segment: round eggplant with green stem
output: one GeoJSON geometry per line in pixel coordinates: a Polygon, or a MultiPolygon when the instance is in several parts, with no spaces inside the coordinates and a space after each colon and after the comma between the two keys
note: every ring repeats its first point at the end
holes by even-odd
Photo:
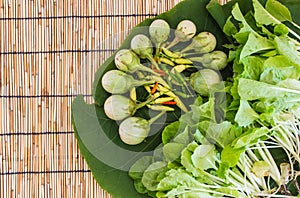
{"type": "Polygon", "coordinates": [[[185,53],[189,51],[192,51],[200,53],[207,53],[211,52],[216,48],[217,42],[216,38],[212,33],[205,31],[201,32],[193,37],[191,44],[190,44],[182,50],[181,49],[181,53],[185,53]]]}
{"type": "Polygon", "coordinates": [[[191,57],[189,59],[190,61],[195,62],[201,63],[204,67],[211,69],[217,70],[221,70],[225,68],[227,66],[228,62],[228,58],[226,53],[220,50],[216,50],[209,53],[206,53],[201,56],[197,56],[191,57]]]}
{"type": "Polygon", "coordinates": [[[119,70],[110,70],[104,74],[101,81],[103,86],[104,90],[112,94],[123,94],[130,91],[133,87],[136,87],[151,84],[155,83],[155,81],[147,80],[138,80],[134,79],[132,75],[126,74],[126,73],[119,70]]]}
{"type": "Polygon", "coordinates": [[[114,94],[109,97],[106,100],[104,104],[104,109],[105,113],[110,119],[115,120],[122,120],[130,116],[133,116],[137,110],[145,106],[149,106],[151,102],[152,102],[158,99],[154,97],[150,97],[147,101],[141,102],[135,101],[122,95],[114,94]]]}
{"type": "Polygon", "coordinates": [[[134,36],[131,41],[131,48],[140,58],[144,59],[148,59],[151,63],[156,69],[159,69],[158,66],[157,62],[154,60],[153,55],[153,46],[151,41],[146,35],[140,34],[138,34],[134,36]]]}
{"type": "Polygon", "coordinates": [[[126,119],[120,124],[119,129],[119,134],[122,141],[127,144],[132,145],[136,145],[142,143],[148,135],[150,131],[151,125],[152,124],[159,118],[164,114],[167,112],[163,111],[162,111],[154,117],[149,120],[139,117],[130,117],[126,119]]]}
{"type": "Polygon", "coordinates": [[[170,34],[170,27],[168,23],[165,20],[161,19],[156,19],[150,24],[149,28],[149,32],[151,40],[155,45],[156,51],[156,55],[160,54],[159,53],[160,48],[162,43],[164,43],[168,38],[170,34]]]}
{"type": "Polygon", "coordinates": [[[175,31],[175,37],[167,47],[168,48],[170,48],[174,46],[180,42],[185,42],[193,38],[196,33],[197,29],[195,23],[190,20],[182,20],[177,26],[176,30],[175,31]]]}
{"type": "Polygon", "coordinates": [[[151,69],[141,64],[140,61],[139,57],[132,51],[128,49],[123,49],[119,51],[118,51],[115,56],[114,61],[117,68],[122,71],[132,73],[138,71],[143,71],[148,72],[154,75],[159,75],[151,69]]]}
{"type": "Polygon", "coordinates": [[[190,83],[193,88],[199,95],[207,97],[208,96],[209,96],[211,89],[213,85],[221,82],[221,78],[219,74],[215,71],[211,69],[203,69],[191,74],[190,79],[190,83]]]}
{"type": "Polygon", "coordinates": [[[104,109],[105,113],[110,119],[115,120],[122,120],[132,115],[134,111],[135,107],[135,102],[128,98],[122,95],[111,95],[111,96],[107,98],[104,104],[104,109]]]}
{"type": "Polygon", "coordinates": [[[221,70],[225,68],[227,66],[228,62],[227,60],[228,60],[227,54],[225,52],[218,50],[216,50],[214,51],[210,53],[209,52],[209,56],[212,61],[206,64],[203,65],[208,68],[217,70],[221,70]]]}

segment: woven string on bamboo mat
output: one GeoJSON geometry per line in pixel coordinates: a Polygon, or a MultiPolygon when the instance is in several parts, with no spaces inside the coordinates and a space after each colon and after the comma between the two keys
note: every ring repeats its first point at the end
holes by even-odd
{"type": "Polygon", "coordinates": [[[12,0],[0,0],[0,159],[0,198],[13,197],[111,197],[102,190],[93,179],[92,175],[78,149],[71,124],[71,103],[76,95],[83,94],[88,103],[92,103],[91,90],[94,74],[99,65],[95,62],[102,62],[112,54],[118,47],[126,35],[127,31],[146,18],[151,17],[168,10],[181,0],[127,0],[123,1],[115,0],[53,0],[49,1],[43,0],[20,1],[12,0]],[[96,53],[100,59],[96,60],[96,53]]]}

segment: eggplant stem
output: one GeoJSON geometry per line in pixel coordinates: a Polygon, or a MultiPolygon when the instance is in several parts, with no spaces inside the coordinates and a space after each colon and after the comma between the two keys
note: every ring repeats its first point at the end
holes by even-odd
{"type": "Polygon", "coordinates": [[[163,115],[167,112],[165,111],[161,111],[161,112],[152,118],[148,121],[150,126],[152,124],[163,115]]]}

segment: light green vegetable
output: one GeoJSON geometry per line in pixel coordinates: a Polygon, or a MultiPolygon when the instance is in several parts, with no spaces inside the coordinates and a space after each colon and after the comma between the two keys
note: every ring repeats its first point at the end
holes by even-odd
{"type": "Polygon", "coordinates": [[[128,49],[122,49],[117,52],[115,56],[115,64],[118,69],[122,71],[132,73],[138,71],[143,71],[148,72],[155,75],[159,75],[151,69],[145,66],[140,63],[140,59],[138,57],[135,53],[128,49]]]}
{"type": "Polygon", "coordinates": [[[170,27],[168,23],[165,20],[161,19],[156,19],[151,23],[149,27],[149,31],[150,37],[153,43],[155,43],[155,46],[159,52],[159,49],[162,43],[164,43],[168,38],[170,34],[170,27]]]}
{"type": "Polygon", "coordinates": [[[135,80],[132,76],[125,73],[119,70],[110,70],[104,74],[101,81],[102,83],[103,88],[108,92],[114,94],[122,94],[128,92],[134,87],[136,87],[151,84],[155,83],[155,81],[141,80],[135,80]]]}
{"type": "Polygon", "coordinates": [[[206,144],[200,145],[194,150],[194,152],[191,157],[193,165],[201,170],[206,170],[212,168],[216,169],[216,165],[215,163],[217,159],[216,156],[217,153],[215,149],[214,145],[210,144],[205,145],[206,144]]]}
{"type": "Polygon", "coordinates": [[[163,148],[163,153],[167,161],[170,162],[174,161],[180,157],[182,151],[185,147],[187,145],[180,143],[175,142],[171,142],[166,144],[165,144],[163,148]]]}
{"type": "MultiPolygon", "coordinates": [[[[270,25],[280,24],[285,21],[289,21],[294,26],[299,29],[300,29],[299,25],[294,22],[289,11],[287,7],[286,7],[278,1],[274,0],[268,0],[266,4],[266,8],[263,7],[258,0],[253,0],[254,14],[255,19],[259,24],[270,25]]],[[[291,29],[289,29],[290,34],[291,33],[300,40],[300,36],[295,32],[291,29]]]]}
{"type": "Polygon", "coordinates": [[[246,100],[241,100],[240,103],[240,105],[235,117],[235,122],[239,124],[239,126],[243,127],[248,126],[253,123],[255,123],[253,122],[259,118],[259,116],[253,109],[246,100]]]}
{"type": "Polygon", "coordinates": [[[202,69],[197,72],[193,73],[190,77],[190,81],[191,85],[196,92],[202,96],[209,96],[210,93],[212,89],[212,86],[220,82],[221,80],[220,76],[219,75],[216,71],[209,69],[202,69]]]}
{"type": "Polygon", "coordinates": [[[122,141],[127,144],[131,145],[135,145],[141,143],[148,135],[150,131],[151,124],[154,122],[166,112],[163,111],[157,115],[149,120],[144,119],[139,117],[130,117],[122,121],[119,127],[119,135],[122,141]]]}
{"type": "Polygon", "coordinates": [[[163,154],[166,161],[171,162],[176,160],[179,159],[182,151],[190,142],[191,140],[190,133],[187,127],[185,127],[182,132],[178,125],[177,127],[176,122],[174,124],[169,126],[166,130],[163,131],[163,133],[162,137],[165,138],[169,138],[164,140],[163,154]]]}
{"type": "Polygon", "coordinates": [[[192,38],[192,40],[191,44],[186,47],[182,50],[181,49],[181,53],[184,53],[189,51],[192,50],[196,52],[203,53],[207,53],[212,52],[215,48],[217,44],[217,41],[215,37],[212,33],[204,31],[205,32],[201,32],[192,38]]]}
{"type": "MultiPolygon", "coordinates": [[[[240,77],[254,80],[258,80],[261,78],[261,74],[264,72],[264,68],[265,58],[257,56],[247,56],[241,60],[241,64],[238,64],[237,67],[242,70],[241,73],[239,72],[235,72],[240,74],[240,77]]],[[[236,79],[238,79],[237,77],[236,79]]]]}
{"type": "Polygon", "coordinates": [[[198,127],[199,129],[208,141],[212,144],[217,145],[223,148],[224,147],[229,144],[239,135],[235,132],[239,131],[238,127],[237,127],[233,125],[229,122],[228,121],[224,121],[220,123],[216,123],[211,121],[206,120],[200,122],[198,127]]]}
{"type": "Polygon", "coordinates": [[[279,54],[283,55],[287,58],[294,64],[296,64],[299,68],[300,66],[300,53],[298,50],[297,52],[299,44],[298,42],[297,44],[293,42],[290,38],[286,37],[275,37],[274,41],[275,41],[276,48],[279,53],[279,54]]]}
{"type": "Polygon", "coordinates": [[[148,59],[158,70],[158,65],[156,61],[154,60],[153,55],[153,46],[149,38],[145,35],[141,34],[138,34],[134,36],[131,41],[131,48],[139,57],[143,59],[148,59]]]}
{"type": "Polygon", "coordinates": [[[258,161],[254,163],[251,169],[252,172],[258,177],[264,177],[268,176],[270,171],[270,167],[268,163],[264,161],[258,161]]]}
{"type": "Polygon", "coordinates": [[[269,130],[265,127],[260,127],[262,128],[257,128],[251,129],[244,133],[233,141],[231,144],[232,145],[234,149],[239,149],[243,147],[249,147],[255,144],[259,140],[257,139],[264,138],[269,132],[269,130]]]}
{"type": "Polygon", "coordinates": [[[189,40],[195,36],[197,30],[195,25],[192,21],[188,20],[184,20],[180,22],[179,23],[176,28],[175,33],[175,37],[171,43],[166,47],[169,48],[170,48],[174,46],[180,42],[184,42],[189,40]]]}
{"type": "Polygon", "coordinates": [[[249,100],[251,101],[259,99],[265,104],[273,107],[279,111],[299,104],[300,100],[300,92],[299,87],[293,85],[299,85],[299,81],[295,80],[292,81],[288,79],[282,81],[276,85],[273,85],[262,82],[256,81],[249,79],[240,78],[238,85],[238,92],[242,100],[249,100]]]}
{"type": "Polygon", "coordinates": [[[144,172],[142,178],[142,182],[145,187],[150,191],[154,191],[156,190],[159,183],[158,177],[163,173],[167,171],[167,162],[157,161],[148,166],[146,170],[144,172]]]}
{"type": "Polygon", "coordinates": [[[267,0],[265,7],[257,0],[252,0],[254,11],[242,13],[237,3],[232,8],[231,16],[227,20],[223,29],[233,43],[224,46],[230,50],[228,58],[214,51],[195,58],[205,67],[211,66],[214,70],[206,68],[195,73],[190,76],[190,83],[199,96],[190,109],[175,122],[166,127],[162,134],[162,143],[155,153],[163,156],[158,160],[166,163],[165,169],[152,178],[151,189],[157,197],[286,197],[292,197],[292,193],[298,192],[288,190],[294,183],[297,188],[297,179],[299,175],[300,127],[300,87],[299,74],[300,66],[299,41],[294,39],[300,38],[289,26],[300,29],[298,25],[294,23],[288,9],[277,0],[267,0]],[[233,75],[221,83],[221,76],[215,71],[224,67],[228,62],[232,63],[233,75]],[[213,52],[216,59],[225,60],[218,64],[213,61],[213,52]],[[289,22],[287,26],[281,22],[289,22]],[[207,74],[201,74],[204,70],[207,74]]]}
{"type": "Polygon", "coordinates": [[[104,104],[104,109],[105,113],[110,119],[115,120],[122,120],[132,115],[132,114],[135,109],[135,103],[130,99],[124,96],[120,95],[111,95],[111,96],[107,98],[104,104]]]}
{"type": "Polygon", "coordinates": [[[243,58],[255,53],[267,50],[270,50],[275,49],[274,42],[270,41],[269,39],[256,34],[251,32],[248,37],[247,41],[244,46],[241,52],[240,56],[240,60],[244,59],[243,58]]]}
{"type": "Polygon", "coordinates": [[[134,179],[141,179],[143,175],[143,173],[147,168],[147,167],[153,163],[153,157],[151,156],[143,156],[142,158],[138,159],[134,165],[132,166],[131,167],[129,171],[129,176],[134,179]]]}
{"type": "Polygon", "coordinates": [[[200,63],[205,67],[211,69],[217,70],[221,70],[225,68],[226,67],[228,63],[227,59],[228,59],[227,55],[225,52],[218,50],[216,50],[209,53],[204,54],[201,56],[197,56],[189,58],[191,61],[200,63]]]}
{"type": "Polygon", "coordinates": [[[271,84],[276,84],[280,82],[289,78],[290,79],[299,79],[300,75],[300,68],[296,65],[294,64],[284,56],[280,55],[278,55],[270,57],[263,62],[264,71],[261,73],[260,77],[260,81],[265,82],[271,84]]]}
{"type": "MultiPolygon", "coordinates": [[[[245,44],[247,41],[249,33],[253,33],[256,35],[258,35],[258,33],[253,29],[252,28],[248,23],[245,18],[239,7],[239,4],[236,3],[233,7],[232,10],[232,14],[233,18],[237,20],[237,21],[241,23],[241,27],[239,31],[233,35],[234,39],[239,43],[245,44]]],[[[230,21],[228,20],[226,21],[230,23],[230,21]]],[[[229,31],[228,29],[227,32],[229,31]]],[[[233,27],[232,25],[231,27],[233,27]]],[[[233,32],[235,32],[234,30],[233,32]]]]}

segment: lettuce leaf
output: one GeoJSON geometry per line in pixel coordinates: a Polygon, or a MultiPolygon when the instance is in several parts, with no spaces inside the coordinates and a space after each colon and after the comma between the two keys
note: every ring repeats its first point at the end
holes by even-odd
{"type": "Polygon", "coordinates": [[[158,161],[157,161],[148,166],[148,167],[144,172],[142,178],[142,182],[145,187],[150,191],[156,191],[158,186],[159,182],[157,178],[163,173],[164,173],[168,170],[166,162],[158,161]]]}
{"type": "Polygon", "coordinates": [[[243,47],[243,48],[240,55],[240,60],[241,60],[246,57],[255,53],[261,52],[263,51],[275,49],[275,47],[274,42],[265,37],[264,37],[250,31],[247,41],[243,47]]]}
{"type": "Polygon", "coordinates": [[[242,100],[250,100],[264,99],[271,100],[281,98],[296,97],[300,99],[300,90],[294,89],[294,87],[285,87],[281,86],[284,84],[273,85],[258,81],[253,80],[249,79],[241,78],[239,79],[238,88],[238,92],[242,100]]]}
{"type": "Polygon", "coordinates": [[[215,123],[207,121],[203,121],[198,124],[200,130],[204,135],[205,137],[210,143],[215,144],[221,147],[222,148],[233,141],[236,137],[236,133],[235,126],[234,126],[228,121],[224,121],[220,123],[215,123]]]}
{"type": "Polygon", "coordinates": [[[235,122],[239,124],[237,125],[244,127],[248,126],[253,123],[253,122],[259,118],[259,116],[249,104],[246,100],[240,100],[240,105],[235,117],[235,122]]]}
{"type": "Polygon", "coordinates": [[[215,149],[215,146],[211,144],[208,144],[204,145],[199,145],[194,151],[194,152],[191,157],[193,163],[195,167],[199,168],[201,170],[206,170],[212,168],[216,169],[215,161],[216,163],[217,156],[216,158],[217,153],[215,149]]]}

